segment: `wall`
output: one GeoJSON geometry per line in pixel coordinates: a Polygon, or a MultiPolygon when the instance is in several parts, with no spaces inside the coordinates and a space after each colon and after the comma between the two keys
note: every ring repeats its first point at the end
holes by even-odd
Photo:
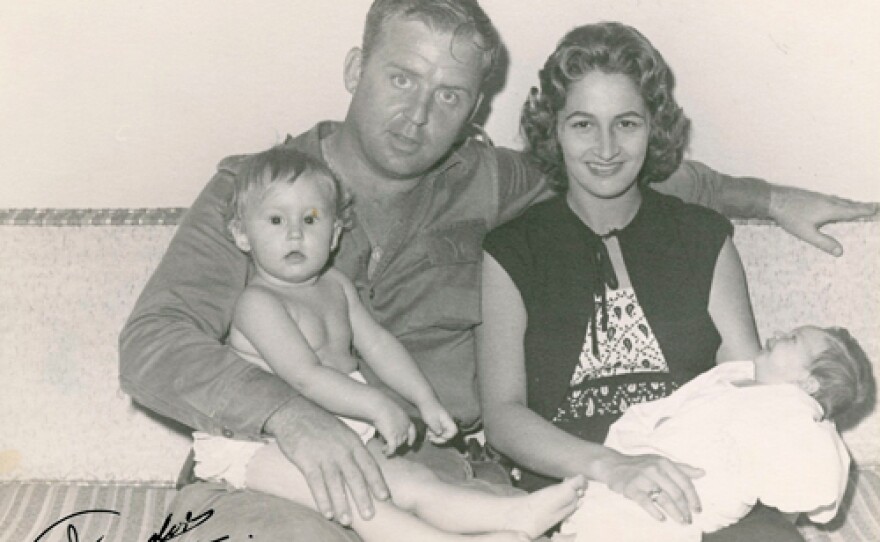
{"type": "MultiPolygon", "coordinates": [[[[367,2],[351,0],[318,1],[96,0],[75,3],[68,0],[0,1],[0,207],[140,207],[188,205],[209,177],[218,159],[226,154],[259,150],[322,119],[343,117],[348,99],[340,78],[345,51],[358,44],[367,2]]],[[[719,0],[708,2],[696,0],[482,0],[509,46],[512,66],[504,92],[495,100],[487,128],[497,143],[517,146],[517,112],[539,66],[564,32],[575,24],[614,18],[637,26],[654,42],[674,68],[679,82],[678,96],[696,125],[691,156],[728,173],[760,175],[779,182],[860,199],[880,201],[880,4],[874,0],[719,0]]]]}

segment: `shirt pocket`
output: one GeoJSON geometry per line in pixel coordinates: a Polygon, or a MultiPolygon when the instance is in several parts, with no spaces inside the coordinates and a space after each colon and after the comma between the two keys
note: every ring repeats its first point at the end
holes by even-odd
{"type": "Polygon", "coordinates": [[[422,299],[411,315],[417,327],[435,327],[447,329],[463,329],[472,328],[480,322],[480,298],[482,242],[487,230],[483,220],[463,220],[438,228],[427,229],[418,240],[425,257],[424,266],[419,274],[422,285],[422,299]]]}

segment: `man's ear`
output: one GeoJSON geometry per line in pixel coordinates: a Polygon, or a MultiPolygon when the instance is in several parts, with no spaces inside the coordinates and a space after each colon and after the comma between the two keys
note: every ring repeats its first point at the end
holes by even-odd
{"type": "Polygon", "coordinates": [[[350,50],[346,56],[344,64],[344,84],[349,93],[353,94],[357,87],[361,75],[363,55],[361,48],[355,47],[350,50]]]}
{"type": "Polygon", "coordinates": [[[243,230],[240,220],[236,220],[234,219],[228,223],[228,228],[233,237],[235,243],[238,248],[244,252],[250,252],[251,246],[249,241],[243,230]]]}
{"type": "Polygon", "coordinates": [[[810,395],[814,394],[819,390],[820,386],[818,381],[815,377],[811,375],[803,379],[798,382],[799,387],[805,392],[810,395]]]}
{"type": "Polygon", "coordinates": [[[340,237],[343,229],[343,225],[342,221],[337,219],[334,224],[333,228],[333,232],[331,242],[331,252],[337,248],[340,237]]]}

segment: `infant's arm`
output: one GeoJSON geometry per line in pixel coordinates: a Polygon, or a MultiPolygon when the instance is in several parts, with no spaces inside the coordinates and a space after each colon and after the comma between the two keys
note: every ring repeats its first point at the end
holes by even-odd
{"type": "Polygon", "coordinates": [[[348,278],[338,271],[330,270],[327,275],[337,280],[342,287],[347,299],[354,345],[361,357],[379,378],[393,390],[416,406],[433,435],[432,441],[447,441],[457,432],[457,428],[446,410],[440,403],[432,387],[416,363],[402,344],[389,332],[377,323],[358,297],[356,289],[348,278]]]}

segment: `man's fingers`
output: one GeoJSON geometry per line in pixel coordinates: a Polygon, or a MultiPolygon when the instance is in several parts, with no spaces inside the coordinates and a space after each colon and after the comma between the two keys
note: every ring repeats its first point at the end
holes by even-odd
{"type": "Polygon", "coordinates": [[[820,231],[816,230],[814,234],[804,236],[804,240],[823,251],[834,256],[839,256],[843,254],[843,249],[841,244],[837,240],[830,236],[822,233],[820,231]]]}
{"type": "Polygon", "coordinates": [[[390,496],[390,492],[385,481],[380,469],[372,455],[365,448],[354,452],[354,460],[368,487],[370,493],[376,498],[380,500],[387,500],[390,496]]]}
{"type": "Polygon", "coordinates": [[[351,514],[343,480],[339,470],[334,466],[325,466],[322,470],[325,483],[327,488],[334,512],[334,518],[342,525],[349,526],[351,519],[351,514]]]}
{"type": "Polygon", "coordinates": [[[316,504],[318,511],[328,520],[333,518],[334,512],[325,483],[323,473],[319,467],[318,469],[310,470],[305,476],[306,480],[316,504]]]}
{"type": "Polygon", "coordinates": [[[372,496],[365,480],[363,472],[353,460],[352,462],[343,466],[343,470],[344,482],[349,491],[357,511],[361,518],[368,520],[372,518],[374,514],[374,510],[372,496]]]}
{"type": "Polygon", "coordinates": [[[838,205],[840,210],[835,219],[836,220],[850,220],[870,217],[876,215],[880,209],[880,204],[876,203],[870,203],[858,202],[850,200],[839,200],[844,205],[838,205]]]}

